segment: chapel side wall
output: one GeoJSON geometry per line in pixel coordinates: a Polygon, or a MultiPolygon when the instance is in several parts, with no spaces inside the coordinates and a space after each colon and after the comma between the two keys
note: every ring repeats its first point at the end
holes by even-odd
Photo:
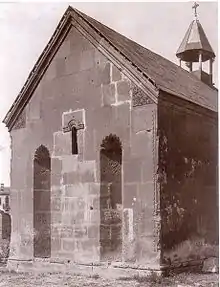
{"type": "Polygon", "coordinates": [[[137,263],[145,265],[151,268],[158,268],[160,260],[160,248],[159,244],[160,232],[159,196],[157,182],[158,147],[157,126],[157,105],[152,103],[146,105],[134,107],[132,111],[132,125],[131,158],[127,163],[130,170],[126,171],[126,165],[124,166],[125,170],[124,183],[124,207],[134,213],[134,234],[136,243],[133,258],[137,263]]]}
{"type": "Polygon", "coordinates": [[[10,258],[25,259],[33,259],[33,162],[35,151],[40,145],[44,145],[48,150],[51,158],[51,243],[52,249],[51,257],[55,260],[72,260],[76,262],[90,263],[99,261],[100,255],[99,242],[100,204],[99,200],[100,192],[100,146],[104,138],[110,134],[118,136],[122,144],[122,169],[123,243],[122,260],[150,264],[158,265],[158,254],[157,245],[158,233],[154,227],[155,181],[154,176],[157,162],[156,133],[157,122],[156,117],[156,105],[152,103],[142,107],[132,107],[133,83],[121,72],[84,37],[74,28],[72,28],[51,63],[16,125],[11,132],[12,143],[11,178],[12,187],[11,196],[12,226],[12,238],[10,258]],[[79,151],[78,155],[71,155],[71,132],[63,133],[63,125],[67,118],[73,116],[84,124],[84,128],[78,131],[78,143],[79,151]]]}
{"type": "Polygon", "coordinates": [[[162,263],[167,264],[172,264],[194,260],[198,260],[210,256],[217,256],[218,236],[218,186],[217,171],[218,161],[217,162],[218,147],[217,114],[192,104],[180,100],[176,100],[163,93],[164,100],[159,101],[158,112],[159,138],[159,171],[160,193],[162,228],[161,233],[162,259],[162,263]]]}

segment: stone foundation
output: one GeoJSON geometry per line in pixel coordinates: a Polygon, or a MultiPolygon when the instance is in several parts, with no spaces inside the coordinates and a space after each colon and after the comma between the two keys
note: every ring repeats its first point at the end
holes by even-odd
{"type": "Polygon", "coordinates": [[[92,275],[97,274],[102,277],[107,278],[119,278],[123,277],[144,276],[149,276],[152,272],[156,272],[158,275],[162,275],[162,272],[158,266],[147,266],[132,264],[121,263],[117,262],[107,263],[92,263],[88,264],[76,263],[70,260],[58,260],[48,259],[44,260],[40,259],[33,260],[9,260],[7,266],[8,271],[25,272],[34,272],[38,273],[53,272],[61,272],[73,274],[92,275]]]}

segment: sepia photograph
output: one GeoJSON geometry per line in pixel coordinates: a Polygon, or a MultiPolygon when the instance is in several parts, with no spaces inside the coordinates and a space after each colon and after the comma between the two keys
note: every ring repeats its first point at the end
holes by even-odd
{"type": "Polygon", "coordinates": [[[4,2],[0,1],[0,256],[0,287],[32,287],[36,286],[55,287],[111,287],[219,287],[219,233],[218,74],[218,1],[146,2],[4,2]]]}

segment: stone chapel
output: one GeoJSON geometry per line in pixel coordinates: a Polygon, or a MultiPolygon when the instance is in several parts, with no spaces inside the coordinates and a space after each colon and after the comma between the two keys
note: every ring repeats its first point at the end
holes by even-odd
{"type": "Polygon", "coordinates": [[[176,268],[200,266],[204,259],[218,255],[218,187],[217,176],[218,160],[217,90],[213,84],[212,68],[215,54],[196,15],[189,27],[176,55],[180,60],[179,66],[145,48],[72,7],[68,7],[51,38],[34,67],[21,91],[4,119],[10,133],[12,154],[11,163],[11,193],[10,204],[12,221],[10,251],[8,265],[11,269],[44,268],[84,270],[88,272],[111,271],[117,273],[155,270],[160,272],[176,268]],[[210,64],[209,72],[204,72],[203,65],[208,60],[210,64]],[[187,63],[189,72],[181,67],[183,61],[187,63]]]}

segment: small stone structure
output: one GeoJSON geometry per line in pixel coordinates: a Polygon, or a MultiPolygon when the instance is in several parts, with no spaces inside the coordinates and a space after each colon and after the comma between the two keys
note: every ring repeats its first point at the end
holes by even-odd
{"type": "Polygon", "coordinates": [[[0,265],[6,263],[9,255],[10,246],[11,228],[11,219],[10,214],[7,213],[3,211],[0,211],[0,265]]]}
{"type": "Polygon", "coordinates": [[[125,270],[132,271],[155,270],[159,271],[180,266],[200,264],[203,259],[217,254],[218,238],[217,173],[217,91],[202,82],[191,74],[165,59],[127,39],[85,15],[69,7],[63,17],[57,29],[33,70],[19,96],[4,120],[9,129],[12,141],[11,180],[11,197],[12,233],[10,255],[8,266],[12,269],[45,266],[61,269],[73,265],[81,271],[94,272],[108,266],[121,273],[125,270]]]}
{"type": "Polygon", "coordinates": [[[10,208],[10,191],[9,187],[4,186],[3,182],[0,187],[0,210],[2,210],[6,212],[9,212],[10,208]]]}

